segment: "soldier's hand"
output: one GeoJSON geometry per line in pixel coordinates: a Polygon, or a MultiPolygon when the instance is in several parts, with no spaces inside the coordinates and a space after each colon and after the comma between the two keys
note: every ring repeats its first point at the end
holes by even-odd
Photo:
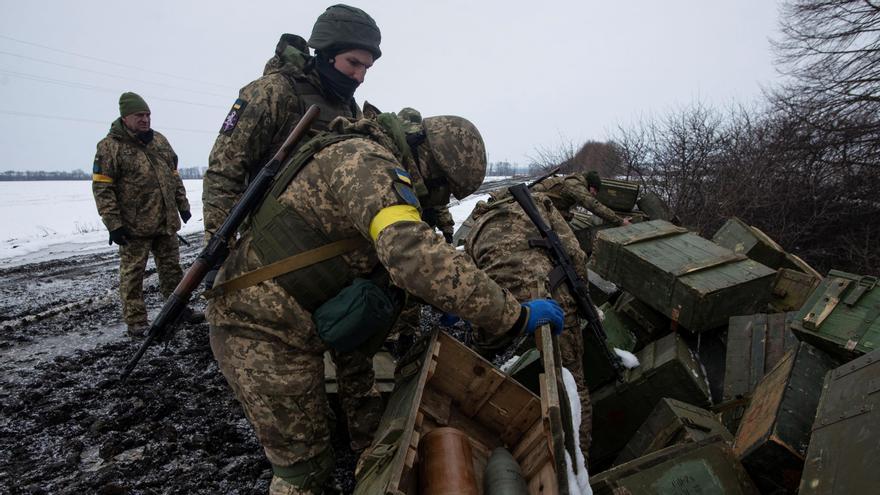
{"type": "Polygon", "coordinates": [[[538,327],[545,324],[550,324],[554,336],[562,333],[564,325],[564,312],[557,302],[552,299],[536,299],[521,304],[522,310],[518,323],[522,325],[522,330],[529,335],[533,334],[538,327]]]}
{"type": "Polygon", "coordinates": [[[128,244],[128,238],[131,236],[125,227],[121,227],[109,232],[109,238],[108,245],[115,243],[118,245],[123,246],[128,244]]]}
{"type": "Polygon", "coordinates": [[[453,244],[453,234],[448,232],[443,232],[443,236],[447,243],[452,244],[453,244]]]}
{"type": "Polygon", "coordinates": [[[623,226],[626,226],[631,224],[631,217],[624,217],[622,223],[623,226]]]}
{"type": "Polygon", "coordinates": [[[191,217],[192,216],[190,211],[188,210],[182,210],[184,211],[180,211],[180,216],[183,222],[186,223],[191,217]]]}

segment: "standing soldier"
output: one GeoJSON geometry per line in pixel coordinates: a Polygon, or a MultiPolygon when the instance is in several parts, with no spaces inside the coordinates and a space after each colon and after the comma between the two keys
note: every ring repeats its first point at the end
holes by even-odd
{"type": "MultiPolygon", "coordinates": [[[[266,65],[263,76],[242,88],[229,113],[224,120],[209,158],[209,167],[204,177],[202,194],[206,238],[210,237],[221,225],[251,179],[278,149],[305,112],[313,103],[321,108],[319,119],[312,126],[312,130],[326,130],[328,123],[338,116],[359,117],[360,112],[353,97],[355,90],[364,80],[366,72],[381,55],[380,47],[381,35],[377,24],[367,13],[354,7],[338,4],[330,7],[316,19],[308,44],[302,37],[291,34],[282,35],[273,56],[266,65]],[[309,45],[315,50],[315,57],[309,56],[309,45]]],[[[360,450],[369,445],[381,414],[381,396],[375,387],[372,360],[356,354],[334,353],[342,405],[347,417],[352,449],[360,450]]],[[[216,274],[215,269],[206,276],[206,286],[211,287],[216,274]]]]}
{"type": "MultiPolygon", "coordinates": [[[[465,250],[479,268],[486,272],[497,284],[511,292],[519,300],[550,297],[559,302],[565,313],[565,330],[559,338],[562,365],[571,372],[576,382],[581,406],[580,445],[585,458],[590,444],[592,409],[584,376],[583,363],[584,341],[581,329],[582,321],[578,314],[578,307],[567,286],[563,282],[557,287],[551,287],[549,276],[555,266],[545,248],[530,246],[529,239],[540,239],[540,234],[521,206],[508,194],[506,198],[489,203],[479,201],[472,214],[474,224],[467,238],[465,250]]],[[[580,247],[574,234],[546,194],[534,193],[534,201],[546,224],[559,235],[562,244],[582,278],[587,279],[587,256],[580,247]]],[[[477,327],[475,346],[484,354],[491,354],[512,345],[514,339],[508,335],[498,336],[477,327]]],[[[531,347],[533,342],[524,342],[531,347]]]]}
{"type": "Polygon", "coordinates": [[[181,226],[180,220],[186,221],[192,216],[183,183],[177,171],[178,158],[165,137],[150,128],[151,113],[145,101],[136,93],[128,92],[121,95],[119,100],[120,118],[113,122],[107,136],[98,143],[93,169],[93,192],[99,214],[109,232],[110,242],[119,245],[120,261],[120,292],[128,335],[141,337],[147,328],[148,320],[143,295],[143,280],[147,261],[151,251],[156,262],[162,296],[168,298],[182,278],[182,271],[179,264],[179,246],[176,232],[181,226]]]}
{"type": "MultiPolygon", "coordinates": [[[[555,207],[568,222],[573,218],[572,209],[576,206],[581,206],[610,224],[616,226],[627,225],[631,222],[629,218],[621,218],[615,212],[598,201],[596,197],[602,186],[599,174],[594,171],[584,173],[576,173],[565,176],[549,177],[536,184],[530,188],[533,193],[544,193],[552,200],[555,207]]],[[[510,194],[506,190],[492,196],[498,200],[510,194]]]]}
{"type": "Polygon", "coordinates": [[[355,90],[364,80],[366,72],[381,55],[380,47],[381,34],[374,20],[363,10],[340,4],[330,7],[318,17],[308,43],[298,35],[283,34],[276,47],[275,54],[266,64],[263,76],[244,87],[223,122],[209,158],[209,167],[204,177],[203,197],[206,236],[210,237],[220,226],[245,189],[249,181],[278,149],[309,106],[316,103],[321,109],[319,119],[311,128],[323,131],[336,116],[359,117],[360,112],[353,97],[355,90]],[[309,46],[315,49],[315,57],[309,55],[309,46]]]}
{"type": "Polygon", "coordinates": [[[218,274],[217,297],[209,302],[210,339],[215,358],[254,428],[274,471],[271,494],[320,493],[333,467],[322,355],[328,347],[355,349],[382,340],[393,322],[396,307],[386,294],[392,284],[444,311],[455,313],[497,334],[531,332],[539,325],[549,322],[561,332],[564,314],[554,301],[536,300],[521,304],[508,292],[497,285],[466,256],[446,243],[421,218],[421,208],[447,203],[450,194],[463,199],[480,185],[486,170],[485,146],[476,128],[464,118],[448,116],[425,118],[416,135],[405,135],[397,118],[374,119],[335,119],[331,134],[320,135],[297,153],[281,172],[258,210],[252,216],[252,226],[243,235],[218,274]],[[291,271],[273,269],[276,261],[312,258],[291,271]]]}

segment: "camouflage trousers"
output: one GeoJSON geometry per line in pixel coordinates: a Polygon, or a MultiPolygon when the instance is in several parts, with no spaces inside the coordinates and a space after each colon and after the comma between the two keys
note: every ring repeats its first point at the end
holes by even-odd
{"type": "MultiPolygon", "coordinates": [[[[245,329],[212,326],[210,333],[211,348],[222,372],[252,425],[268,459],[276,468],[302,465],[320,457],[330,449],[330,431],[333,414],[326,397],[323,354],[305,351],[289,346],[274,338],[245,329]]],[[[373,385],[372,359],[360,353],[335,355],[340,397],[352,440],[351,448],[357,452],[369,445],[382,414],[382,399],[373,385]]],[[[273,479],[271,493],[309,493],[279,479],[273,479]]]]}
{"type": "Polygon", "coordinates": [[[179,247],[179,242],[176,234],[144,238],[129,238],[127,245],[119,246],[120,262],[120,278],[119,287],[123,310],[124,321],[128,324],[142,324],[148,321],[146,308],[143,296],[143,281],[147,263],[150,253],[152,253],[156,264],[159,277],[161,294],[166,298],[170,296],[182,278],[182,270],[180,266],[179,247]]]}
{"type": "Polygon", "coordinates": [[[589,391],[585,383],[583,365],[583,356],[584,350],[583,335],[579,326],[568,328],[558,337],[562,365],[572,373],[578,388],[579,401],[581,406],[581,421],[579,432],[581,449],[586,460],[591,442],[592,420],[592,407],[589,395],[589,391]]]}

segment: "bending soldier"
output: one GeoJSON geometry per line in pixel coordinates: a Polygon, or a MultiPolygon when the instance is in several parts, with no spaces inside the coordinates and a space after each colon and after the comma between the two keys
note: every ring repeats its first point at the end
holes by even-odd
{"type": "Polygon", "coordinates": [[[170,296],[183,276],[179,263],[179,243],[176,232],[181,226],[180,220],[186,221],[192,216],[183,183],[177,172],[178,158],[166,138],[160,133],[151,129],[150,122],[151,112],[146,102],[137,94],[128,92],[121,95],[119,100],[120,118],[113,122],[107,136],[98,143],[93,169],[92,188],[98,211],[109,232],[110,242],[119,245],[120,261],[120,292],[124,318],[129,336],[139,337],[144,334],[149,324],[143,294],[143,281],[150,252],[154,255],[160,282],[160,290],[165,299],[170,296]]]}
{"type": "MultiPolygon", "coordinates": [[[[512,293],[517,299],[544,298],[550,297],[559,302],[565,313],[565,330],[559,337],[562,365],[571,372],[577,384],[582,413],[580,429],[580,443],[583,454],[587,456],[590,443],[592,408],[584,376],[583,363],[584,341],[576,303],[564,282],[556,288],[551,288],[549,277],[554,265],[545,248],[529,246],[529,239],[539,239],[540,235],[532,222],[516,201],[509,194],[507,198],[489,203],[479,201],[472,214],[474,225],[467,238],[465,250],[475,263],[498,284],[512,293]]],[[[546,222],[559,236],[576,269],[586,279],[587,256],[581,249],[574,234],[546,194],[534,193],[535,203],[546,222]]],[[[509,335],[497,336],[478,327],[475,333],[475,346],[484,354],[492,354],[513,344],[513,340],[509,335]]],[[[533,346],[534,341],[526,341],[522,345],[533,346]]]]}
{"type": "MultiPolygon", "coordinates": [[[[602,186],[601,179],[598,173],[594,171],[584,173],[576,173],[565,176],[549,177],[529,188],[534,193],[544,193],[550,198],[556,208],[566,221],[571,221],[573,216],[572,209],[576,206],[581,206],[613,226],[629,225],[629,218],[621,218],[615,212],[598,201],[596,197],[602,186]]],[[[506,189],[493,197],[500,199],[508,195],[506,189]]]]}
{"type": "Polygon", "coordinates": [[[375,120],[334,120],[331,133],[317,137],[287,164],[247,230],[217,276],[221,295],[211,301],[208,311],[211,347],[223,373],[255,429],[274,472],[270,493],[318,493],[333,467],[322,356],[329,343],[341,347],[383,340],[398,306],[378,302],[368,318],[350,320],[351,311],[333,311],[381,300],[392,284],[444,311],[456,313],[493,333],[533,332],[538,325],[549,322],[561,332],[564,314],[553,300],[536,300],[520,304],[512,294],[498,286],[465,255],[444,242],[421,218],[421,208],[447,203],[450,193],[461,199],[473,192],[483,180],[486,164],[485,146],[476,128],[464,118],[448,116],[425,118],[416,136],[406,136],[398,120],[379,117],[375,120]],[[221,289],[272,263],[299,254],[321,257],[337,246],[342,254],[314,264],[308,263],[289,273],[278,273],[256,285],[244,284],[235,292],[221,289]],[[374,328],[379,320],[388,324],[374,328]]]}

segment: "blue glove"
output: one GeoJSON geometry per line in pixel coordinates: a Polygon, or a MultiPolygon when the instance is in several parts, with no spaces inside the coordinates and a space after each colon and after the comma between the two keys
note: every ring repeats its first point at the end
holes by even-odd
{"type": "Polygon", "coordinates": [[[523,329],[527,334],[532,335],[539,326],[545,324],[550,324],[553,334],[558,335],[563,332],[564,322],[564,312],[557,302],[552,299],[535,299],[522,304],[521,306],[526,313],[525,322],[523,329]]]}
{"type": "Polygon", "coordinates": [[[457,315],[450,313],[443,313],[439,320],[440,325],[447,327],[453,327],[461,319],[457,315]]]}

